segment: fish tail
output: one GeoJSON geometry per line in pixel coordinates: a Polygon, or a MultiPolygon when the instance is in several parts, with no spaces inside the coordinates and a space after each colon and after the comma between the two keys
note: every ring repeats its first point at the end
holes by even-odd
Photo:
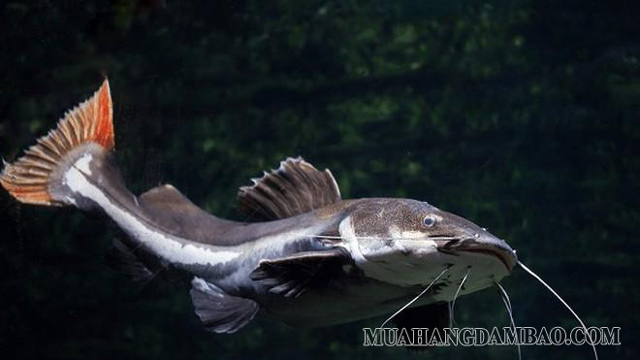
{"type": "Polygon", "coordinates": [[[66,187],[64,174],[82,157],[87,154],[97,157],[105,158],[114,148],[113,109],[108,80],[106,78],[97,92],[91,97],[66,113],[59,121],[56,128],[37,140],[36,144],[27,149],[22,157],[12,163],[6,163],[0,177],[0,183],[14,198],[23,203],[47,206],[79,205],[73,197],[73,192],[66,187]]]}

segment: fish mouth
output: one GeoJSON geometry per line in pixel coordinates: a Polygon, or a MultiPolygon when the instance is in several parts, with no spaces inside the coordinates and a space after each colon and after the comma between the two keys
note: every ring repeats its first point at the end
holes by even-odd
{"type": "Polygon", "coordinates": [[[474,253],[492,256],[496,258],[511,272],[517,263],[517,257],[515,251],[508,246],[504,241],[496,239],[492,239],[489,241],[477,241],[474,239],[469,239],[465,240],[453,240],[438,250],[452,254],[461,252],[474,253]]]}
{"type": "Polygon", "coordinates": [[[510,273],[515,266],[517,262],[517,257],[513,251],[507,251],[504,249],[497,249],[494,247],[476,247],[478,248],[458,249],[458,251],[462,251],[470,253],[476,253],[488,255],[493,256],[500,260],[505,267],[506,267],[510,273]]]}

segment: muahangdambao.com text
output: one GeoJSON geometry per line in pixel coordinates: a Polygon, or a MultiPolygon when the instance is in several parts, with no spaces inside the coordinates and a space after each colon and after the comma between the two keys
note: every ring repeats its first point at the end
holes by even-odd
{"type": "Polygon", "coordinates": [[[411,329],[403,328],[363,328],[363,346],[482,346],[516,345],[527,346],[596,345],[620,345],[620,327],[594,327],[586,328],[578,327],[568,330],[561,327],[546,328],[520,327],[512,328],[508,327],[500,328],[446,328],[442,329],[416,328],[411,329]]]}

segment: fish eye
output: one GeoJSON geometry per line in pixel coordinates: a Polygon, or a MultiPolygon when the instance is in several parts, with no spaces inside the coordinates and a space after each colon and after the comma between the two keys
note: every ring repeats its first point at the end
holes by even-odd
{"type": "Polygon", "coordinates": [[[424,217],[422,221],[424,226],[429,227],[430,227],[434,226],[436,221],[434,217],[428,215],[424,217]]]}

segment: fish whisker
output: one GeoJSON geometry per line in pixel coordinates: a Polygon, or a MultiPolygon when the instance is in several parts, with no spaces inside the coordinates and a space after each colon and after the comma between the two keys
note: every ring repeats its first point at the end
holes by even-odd
{"type": "Polygon", "coordinates": [[[452,328],[454,323],[455,323],[455,318],[454,313],[456,300],[460,292],[470,273],[471,269],[470,265],[469,267],[461,282],[456,291],[453,298],[452,302],[451,302],[449,311],[450,313],[450,328],[452,328]]]}
{"type": "Polygon", "coordinates": [[[556,291],[541,278],[535,273],[526,266],[520,261],[517,261],[518,265],[535,279],[537,280],[553,294],[571,313],[577,320],[583,328],[586,336],[591,344],[595,358],[597,360],[598,360],[598,356],[596,348],[592,338],[589,333],[587,328],[585,324],[581,319],[575,312],[563,299],[556,291]]]}
{"type": "Polygon", "coordinates": [[[518,359],[520,360],[522,359],[520,342],[518,338],[517,331],[513,316],[513,311],[511,303],[508,295],[505,289],[498,282],[494,282],[494,286],[497,290],[504,304],[506,309],[509,316],[511,326],[514,332],[515,341],[517,346],[518,355],[518,359]]]}
{"type": "Polygon", "coordinates": [[[449,267],[445,267],[441,273],[435,278],[434,278],[426,288],[415,297],[386,319],[379,328],[384,328],[387,323],[396,316],[408,307],[414,303],[430,289],[435,283],[438,280],[449,270],[449,267]]]}

